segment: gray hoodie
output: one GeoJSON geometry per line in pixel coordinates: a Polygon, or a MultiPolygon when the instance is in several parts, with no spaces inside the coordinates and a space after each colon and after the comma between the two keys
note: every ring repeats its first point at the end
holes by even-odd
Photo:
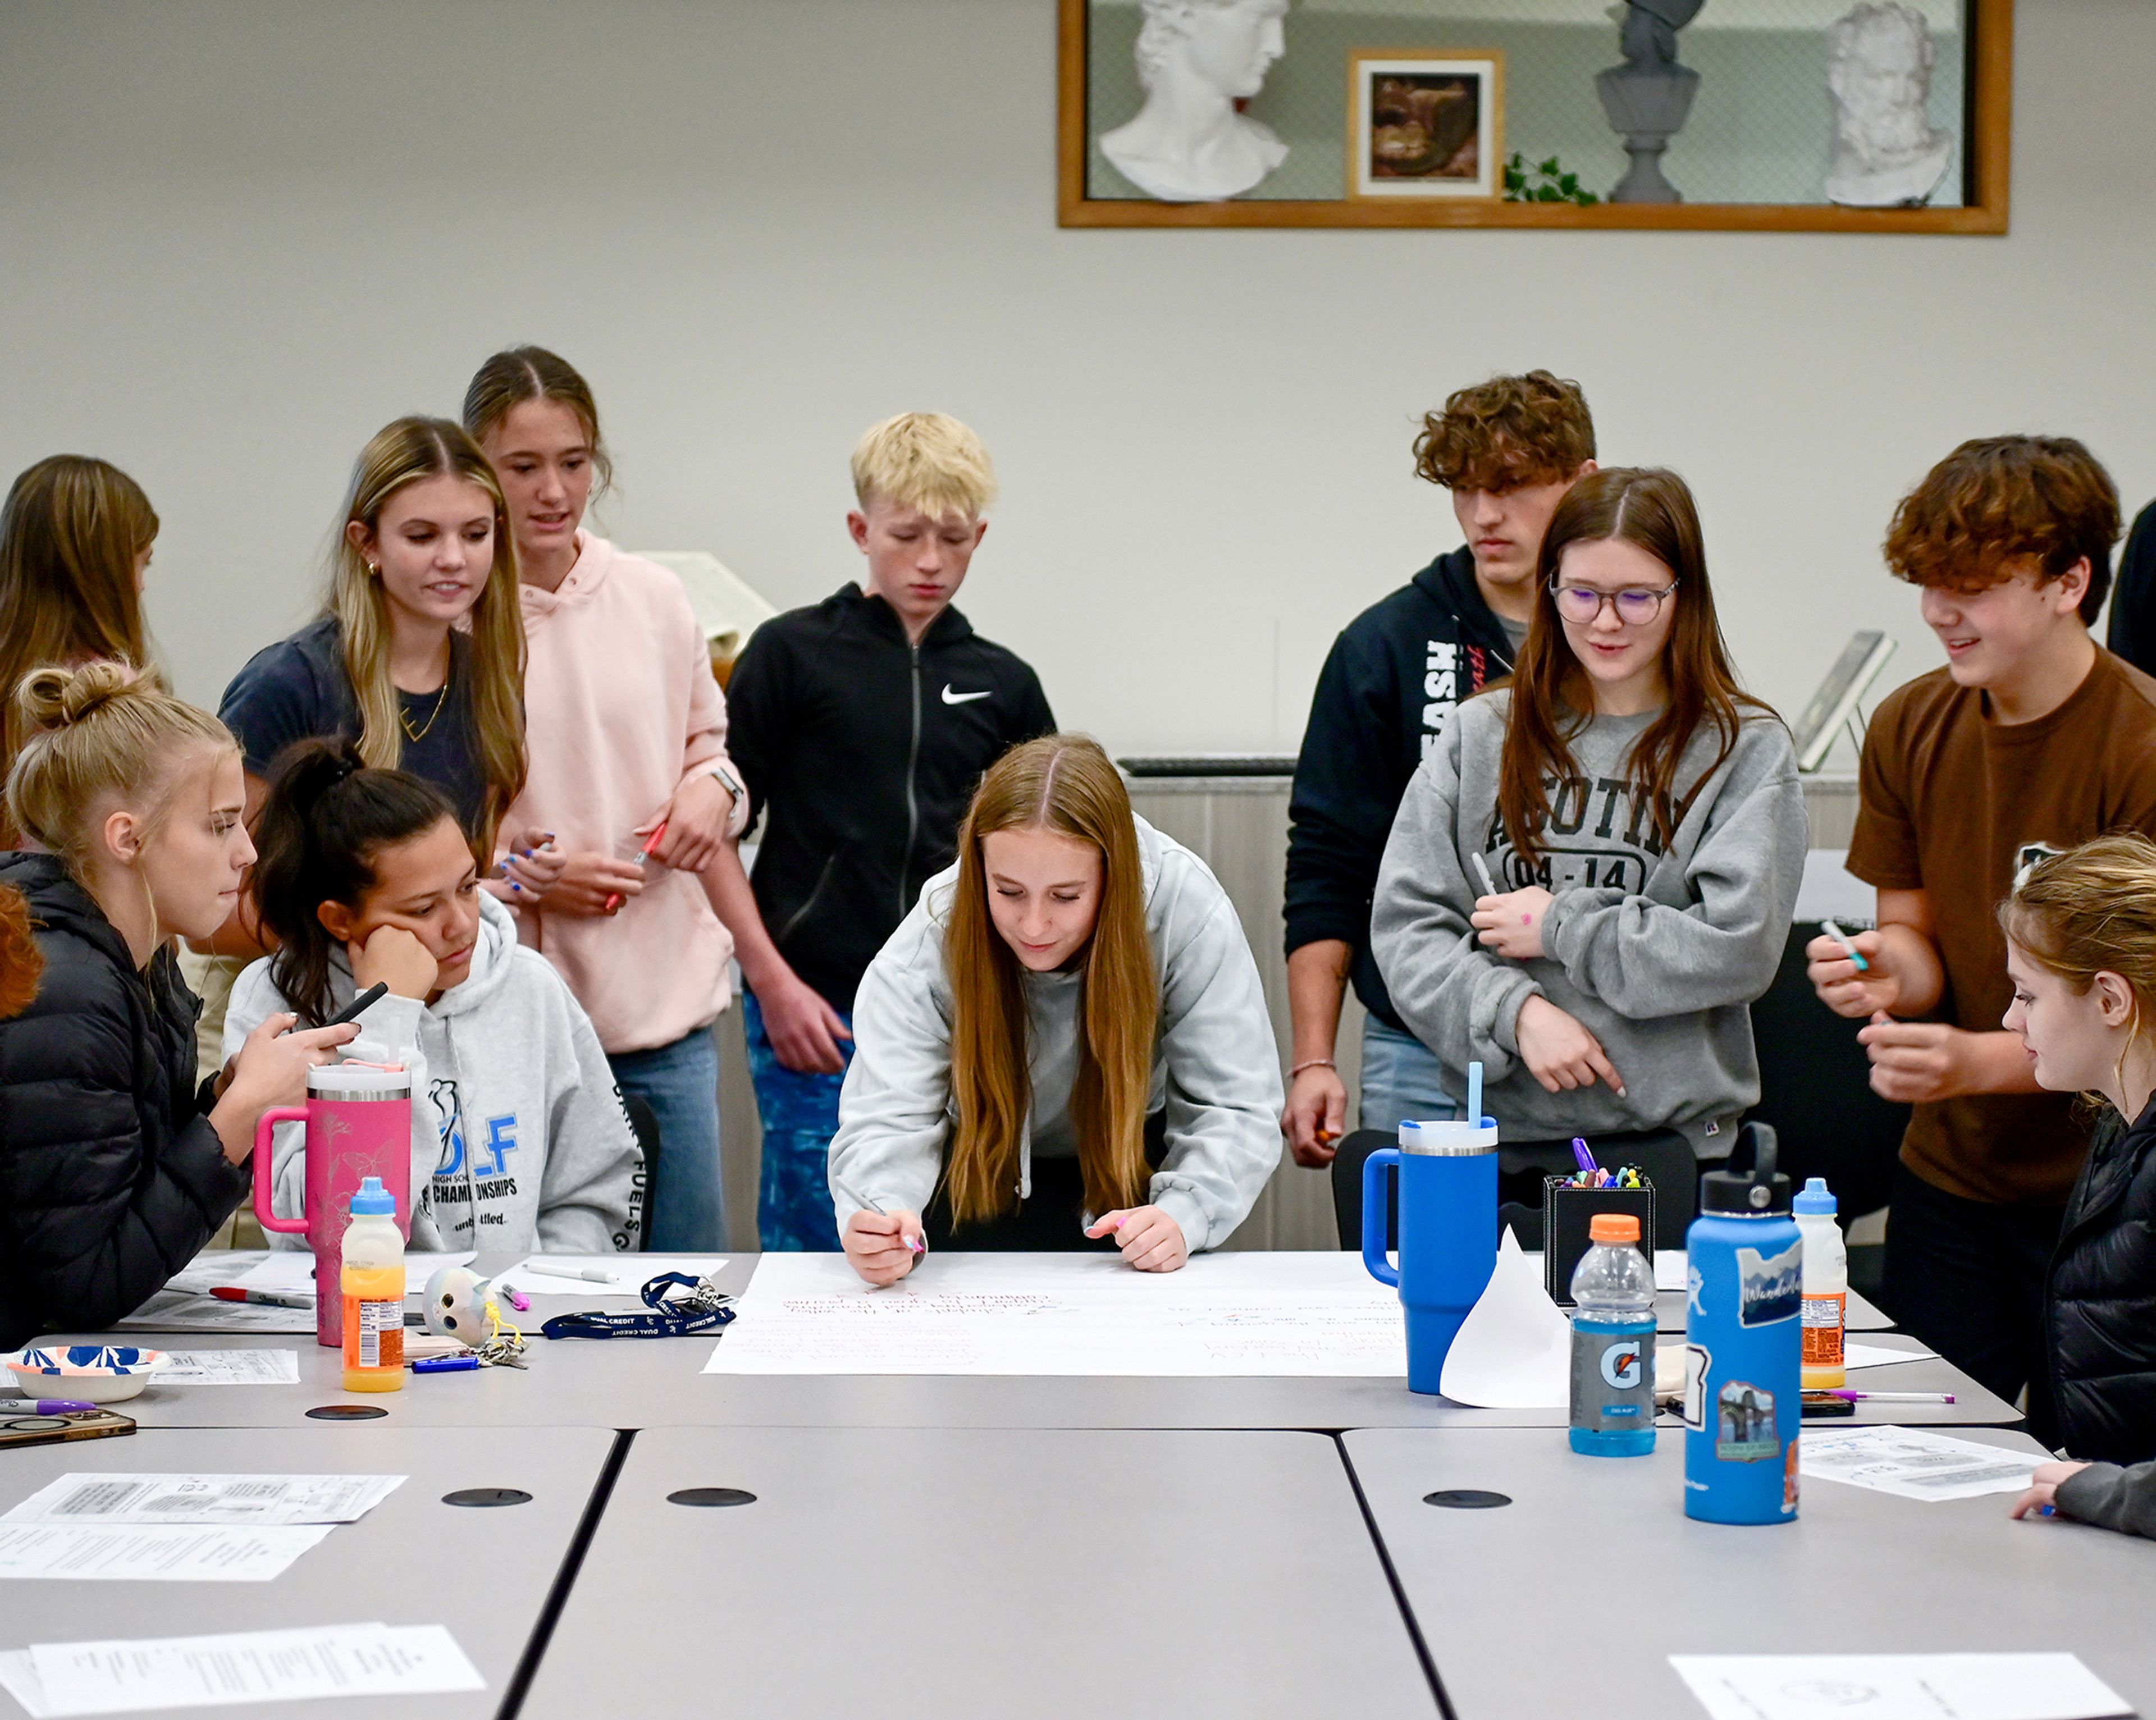
{"type": "Polygon", "coordinates": [[[1460,1082],[1470,1060],[1485,1065],[1486,1106],[1506,1139],[1524,1142],[1668,1127],[1686,1133],[1702,1158],[1726,1153],[1732,1123],[1758,1096],[1758,1065],[1747,1006],[1768,988],[1786,947],[1809,835],[1790,739],[1781,722],[1761,712],[1746,716],[1732,754],[1702,783],[1720,739],[1710,724],[1691,737],[1675,780],[1681,816],[1666,849],[1656,836],[1649,808],[1631,793],[1625,763],[1652,716],[1597,719],[1569,740],[1582,774],[1553,787],[1543,860],[1530,870],[1507,838],[1495,804],[1511,693],[1502,690],[1466,703],[1407,788],[1383,858],[1373,912],[1373,948],[1400,1018],[1460,1082]],[[1517,1060],[1517,1017],[1531,995],[1542,995],[1578,1019],[1598,1040],[1626,1087],[1623,1098],[1604,1085],[1549,1094],[1517,1060]],[[1468,918],[1481,890],[1468,862],[1480,850],[1501,893],[1538,883],[1553,892],[1540,958],[1511,962],[1481,947],[1468,918]]]}
{"type": "MultiPolygon", "coordinates": [[[[1145,895],[1145,918],[1162,990],[1150,1109],[1166,1109],[1167,1154],[1150,1182],[1149,1199],[1176,1219],[1193,1251],[1219,1245],[1245,1217],[1278,1161],[1282,1096],[1277,1054],[1259,974],[1233,905],[1202,860],[1134,816],[1145,895]]],[[[844,1084],[829,1163],[839,1229],[860,1207],[838,1186],[840,1178],[888,1209],[924,1210],[937,1189],[952,1113],[949,1076],[952,1003],[942,959],[942,935],[957,881],[956,865],[929,879],[913,909],[870,963],[855,999],[854,1055],[844,1084]]],[[[1081,974],[1026,974],[1033,1105],[1021,1148],[1020,1195],[1029,1193],[1032,1156],[1075,1153],[1067,1105],[1076,1064],[1083,985],[1081,974]]]]}
{"type": "MultiPolygon", "coordinates": [[[[362,1035],[346,1049],[356,1059],[403,1063],[413,1074],[412,1186],[417,1193],[410,1245],[416,1249],[599,1253],[639,1247],[642,1160],[608,1065],[588,1019],[555,968],[538,952],[520,946],[509,911],[482,891],[479,934],[467,977],[432,1004],[389,994],[358,1017],[362,1035]]],[[[229,1059],[264,1019],[289,1009],[263,959],[249,966],[235,983],[225,1024],[224,1055],[229,1059]]],[[[305,1180],[304,1126],[294,1122],[275,1127],[273,1208],[280,1218],[300,1215],[305,1180]]],[[[331,999],[339,1008],[350,1002],[356,988],[340,954],[331,970],[331,999]]],[[[273,1245],[303,1246],[303,1238],[272,1235],[273,1245]]]]}

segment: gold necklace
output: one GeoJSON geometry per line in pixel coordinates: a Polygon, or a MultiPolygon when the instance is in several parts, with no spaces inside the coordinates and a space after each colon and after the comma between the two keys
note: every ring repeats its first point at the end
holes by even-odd
{"type": "Polygon", "coordinates": [[[401,698],[399,713],[400,723],[408,741],[415,744],[424,740],[438,720],[444,706],[450,682],[446,675],[443,685],[439,693],[435,706],[424,726],[416,731],[413,728],[409,716],[403,708],[401,698]]]}

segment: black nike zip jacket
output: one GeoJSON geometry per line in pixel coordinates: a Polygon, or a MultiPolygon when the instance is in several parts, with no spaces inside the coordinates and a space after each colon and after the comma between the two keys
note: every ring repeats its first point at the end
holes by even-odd
{"type": "Polygon", "coordinates": [[[912,645],[896,611],[852,583],[819,603],[781,614],[755,629],[727,684],[728,751],[752,797],[752,829],[762,821],[752,883],[762,919],[779,952],[802,978],[841,1012],[850,1012],[861,973],[911,906],[924,881],[952,861],[958,828],[980,776],[1012,745],[1055,731],[1055,719],[1033,669],[1012,652],[978,636],[957,608],[947,608],[912,645]]]}

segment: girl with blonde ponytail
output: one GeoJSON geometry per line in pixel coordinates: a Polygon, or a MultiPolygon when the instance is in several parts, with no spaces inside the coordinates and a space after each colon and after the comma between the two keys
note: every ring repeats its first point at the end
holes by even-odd
{"type": "Polygon", "coordinates": [[[917,905],[870,966],[856,999],[854,1051],[830,1153],[830,1183],[847,1257],[872,1284],[901,1278],[927,1247],[1064,1250],[1111,1240],[1138,1270],[1171,1271],[1227,1238],[1246,1214],[1278,1159],[1278,1059],[1257,972],[1231,903],[1201,860],[1135,815],[1117,769],[1091,738],[1059,733],[1013,747],[983,778],[960,833],[957,864],[927,881],[917,905]]]}
{"type": "Polygon", "coordinates": [[[20,893],[42,967],[34,996],[0,1024],[0,1349],[49,1330],[104,1328],[136,1307],[192,1258],[244,1195],[256,1121],[265,1109],[304,1100],[307,1071],[357,1031],[348,1026],[290,1033],[290,1014],[267,1019],[218,1077],[197,1087],[193,1033],[198,1002],[180,978],[172,950],[178,937],[206,937],[227,917],[254,852],[244,824],[240,759],[231,737],[217,720],[160,691],[146,669],[100,660],[77,668],[42,667],[23,679],[15,702],[27,737],[8,775],[8,813],[33,850],[0,855],[0,889],[20,893]]]}

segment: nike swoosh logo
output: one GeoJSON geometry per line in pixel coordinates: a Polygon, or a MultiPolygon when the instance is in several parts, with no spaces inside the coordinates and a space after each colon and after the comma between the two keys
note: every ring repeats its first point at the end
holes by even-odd
{"type": "Polygon", "coordinates": [[[991,690],[959,693],[955,692],[947,682],[942,691],[942,701],[947,705],[957,705],[990,696],[991,690]]]}

